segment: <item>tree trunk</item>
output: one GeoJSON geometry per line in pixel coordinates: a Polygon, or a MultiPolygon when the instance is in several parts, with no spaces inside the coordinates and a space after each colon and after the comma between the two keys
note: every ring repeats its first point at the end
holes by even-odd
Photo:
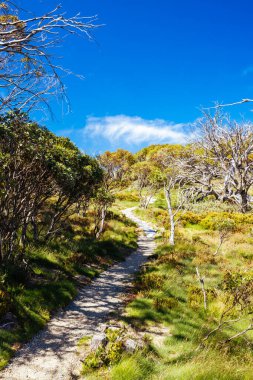
{"type": "Polygon", "coordinates": [[[32,226],[33,230],[33,238],[36,243],[38,242],[38,238],[39,234],[38,231],[38,227],[37,222],[35,217],[33,217],[31,221],[32,226]]]}
{"type": "Polygon", "coordinates": [[[49,227],[45,236],[45,240],[47,241],[51,235],[53,231],[56,221],[56,216],[53,216],[51,219],[49,227]]]}
{"type": "Polygon", "coordinates": [[[204,308],[206,311],[207,307],[207,296],[206,294],[204,282],[204,278],[200,276],[199,270],[197,266],[196,269],[197,276],[199,280],[201,287],[201,289],[203,294],[204,308]]]}
{"type": "Polygon", "coordinates": [[[173,212],[172,207],[171,200],[170,189],[169,189],[165,187],[164,189],[165,193],[166,203],[167,201],[167,207],[169,215],[170,223],[170,233],[169,244],[171,245],[175,245],[175,221],[173,212]]]}
{"type": "Polygon", "coordinates": [[[2,233],[0,233],[0,262],[3,263],[4,261],[4,253],[3,244],[2,233]]]}
{"type": "Polygon", "coordinates": [[[243,189],[240,193],[241,201],[241,212],[244,213],[248,211],[248,195],[246,191],[244,190],[243,189]]]}
{"type": "Polygon", "coordinates": [[[220,240],[219,244],[214,254],[215,257],[219,252],[222,245],[222,240],[220,240]]]}
{"type": "Polygon", "coordinates": [[[28,224],[29,223],[25,222],[22,229],[20,240],[20,244],[22,248],[22,255],[24,254],[26,246],[27,236],[27,230],[28,224]]]}
{"type": "Polygon", "coordinates": [[[105,207],[103,207],[101,213],[101,218],[100,225],[99,229],[96,234],[96,239],[99,239],[104,229],[105,218],[106,216],[106,211],[105,207]]]}

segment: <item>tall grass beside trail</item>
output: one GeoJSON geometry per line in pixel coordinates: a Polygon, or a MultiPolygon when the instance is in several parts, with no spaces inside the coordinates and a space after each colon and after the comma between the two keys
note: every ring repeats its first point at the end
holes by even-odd
{"type": "Polygon", "coordinates": [[[4,367],[17,349],[28,340],[44,326],[58,309],[67,305],[77,295],[80,275],[88,281],[115,262],[123,259],[137,247],[137,237],[135,225],[119,213],[110,211],[106,224],[106,229],[100,240],[95,240],[92,234],[92,214],[85,217],[73,215],[67,221],[60,235],[46,244],[42,242],[35,246],[31,244],[26,256],[29,263],[29,273],[23,271],[13,265],[0,272],[0,280],[5,289],[0,291],[0,318],[10,311],[17,317],[18,326],[13,330],[0,329],[0,368],[4,367]]]}
{"type": "Polygon", "coordinates": [[[155,328],[160,331],[158,340],[151,334],[152,343],[149,351],[140,351],[132,355],[124,355],[120,361],[109,369],[104,369],[89,376],[88,380],[104,378],[110,380],[253,380],[253,331],[224,344],[227,339],[248,326],[251,317],[247,315],[236,323],[225,325],[223,329],[211,335],[209,339],[203,341],[209,332],[216,327],[222,311],[226,306],[226,290],[224,284],[228,277],[236,281],[241,276],[253,280],[253,246],[252,215],[236,213],[227,207],[218,208],[215,202],[210,202],[210,211],[204,210],[204,206],[182,213],[181,220],[177,228],[176,244],[173,248],[167,244],[169,221],[164,205],[164,200],[161,195],[155,203],[146,210],[135,210],[138,216],[158,226],[157,248],[152,260],[148,263],[136,279],[136,297],[126,308],[123,319],[126,323],[147,334],[155,328]],[[219,241],[219,233],[215,226],[217,218],[223,220],[229,217],[235,222],[236,230],[223,244],[218,255],[214,255],[219,241]],[[199,280],[196,274],[197,266],[204,281],[207,298],[207,310],[204,309],[203,295],[199,280]]]}
{"type": "Polygon", "coordinates": [[[118,210],[126,209],[127,208],[136,207],[138,206],[140,201],[137,190],[132,188],[128,188],[130,189],[125,189],[120,191],[116,193],[116,201],[114,205],[114,209],[115,208],[118,210]]]}

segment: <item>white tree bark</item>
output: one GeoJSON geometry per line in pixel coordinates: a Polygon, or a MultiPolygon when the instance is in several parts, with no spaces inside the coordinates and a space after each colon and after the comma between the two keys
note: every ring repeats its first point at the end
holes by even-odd
{"type": "Polygon", "coordinates": [[[168,187],[164,187],[166,201],[167,203],[167,207],[169,215],[170,223],[170,233],[169,244],[171,245],[175,245],[175,216],[173,212],[171,200],[170,188],[168,187]]]}
{"type": "Polygon", "coordinates": [[[99,229],[96,234],[96,239],[99,239],[101,235],[104,230],[104,226],[106,215],[106,210],[104,206],[101,211],[101,217],[99,229]]]}

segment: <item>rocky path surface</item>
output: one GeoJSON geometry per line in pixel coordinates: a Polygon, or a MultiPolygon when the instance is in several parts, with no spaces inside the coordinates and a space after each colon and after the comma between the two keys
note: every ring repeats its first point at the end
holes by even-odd
{"type": "Polygon", "coordinates": [[[82,288],[77,297],[63,312],[61,312],[48,323],[47,328],[38,334],[31,342],[27,344],[19,351],[10,364],[4,371],[0,372],[0,379],[11,380],[68,380],[72,378],[72,373],[78,362],[76,351],[78,340],[86,335],[91,335],[99,331],[99,326],[106,321],[111,312],[119,310],[123,304],[122,296],[129,290],[133,275],[152,253],[155,247],[154,238],[155,232],[150,225],[133,215],[133,208],[124,211],[125,215],[136,223],[145,233],[138,238],[138,250],[130,255],[125,261],[115,265],[108,270],[104,272],[89,285],[82,288]]]}

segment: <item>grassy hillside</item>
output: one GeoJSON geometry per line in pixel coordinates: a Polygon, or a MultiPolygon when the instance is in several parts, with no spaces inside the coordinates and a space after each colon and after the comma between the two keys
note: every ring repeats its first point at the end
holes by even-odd
{"type": "MultiPolygon", "coordinates": [[[[253,250],[252,215],[236,213],[227,206],[223,207],[212,202],[208,203],[209,213],[204,206],[194,206],[192,210],[183,213],[177,229],[176,244],[173,248],[167,244],[167,233],[162,230],[169,225],[163,197],[159,196],[155,204],[150,206],[148,210],[136,210],[136,214],[142,218],[152,222],[160,228],[157,239],[157,249],[153,258],[136,279],[136,297],[126,308],[123,320],[127,323],[151,337],[151,343],[149,349],[125,356],[109,370],[103,370],[90,376],[90,379],[106,378],[112,380],[185,380],[189,379],[208,380],[218,379],[231,380],[252,379],[252,367],[253,363],[252,350],[253,333],[251,331],[227,342],[229,338],[248,327],[251,320],[250,311],[241,300],[228,314],[224,327],[205,339],[208,333],[217,327],[222,313],[232,302],[237,291],[253,280],[253,250]],[[228,238],[217,255],[214,254],[219,243],[219,232],[214,228],[218,218],[225,221],[228,217],[234,220],[237,229],[228,238]],[[204,309],[203,296],[199,280],[196,273],[197,266],[203,279],[207,298],[207,310],[204,309]],[[155,337],[149,332],[156,331],[155,337]]],[[[251,303],[250,297],[246,302],[251,303]]]]}
{"type": "Polygon", "coordinates": [[[65,221],[59,236],[46,244],[30,245],[27,254],[29,258],[29,268],[25,271],[13,265],[1,272],[0,277],[1,283],[4,290],[0,291],[0,318],[10,312],[17,317],[16,328],[10,330],[0,329],[0,368],[4,366],[21,344],[29,339],[38,331],[43,328],[52,315],[60,308],[66,306],[77,294],[78,286],[86,283],[100,272],[116,261],[121,260],[136,248],[137,237],[134,224],[129,221],[119,213],[110,211],[106,223],[106,229],[100,240],[95,240],[92,234],[92,215],[88,213],[85,218],[75,214],[65,221]]]}

